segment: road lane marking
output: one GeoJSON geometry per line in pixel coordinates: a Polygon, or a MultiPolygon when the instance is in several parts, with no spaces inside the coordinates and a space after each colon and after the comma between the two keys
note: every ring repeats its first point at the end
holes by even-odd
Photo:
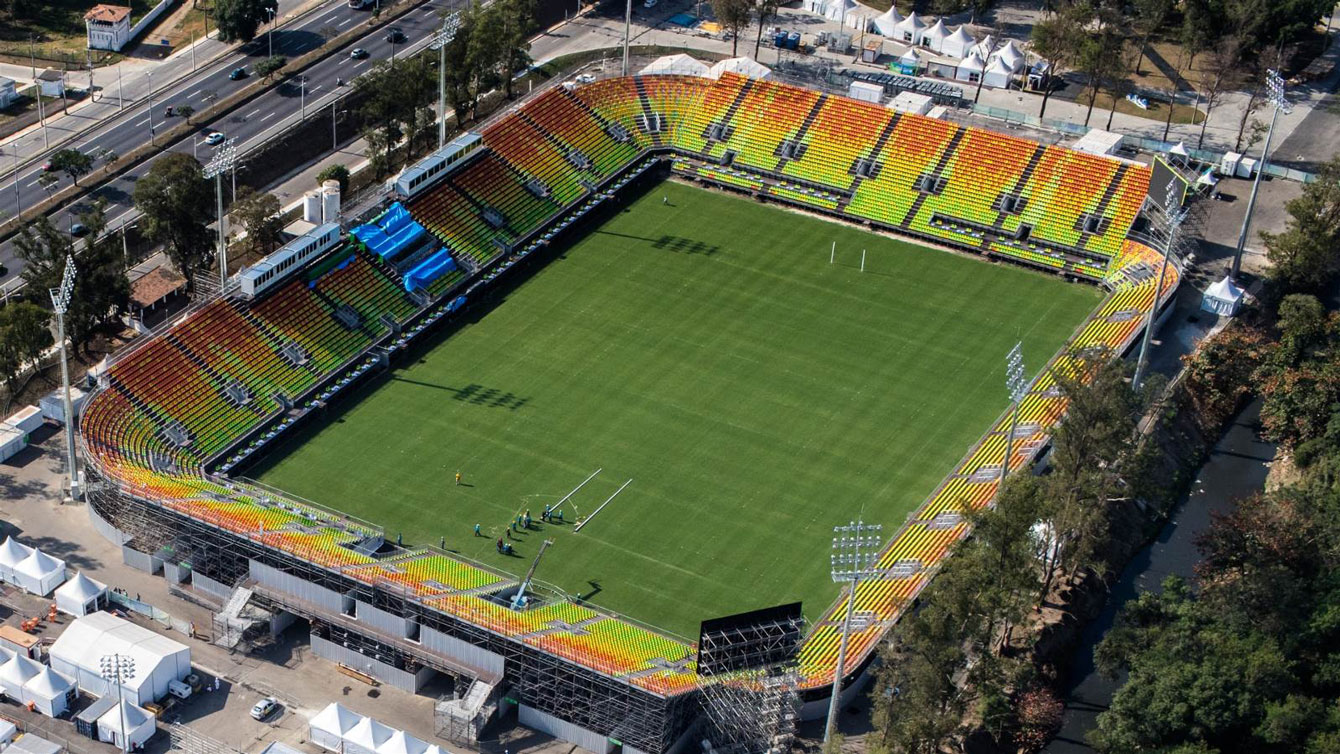
{"type": "Polygon", "coordinates": [[[348,17],[344,19],[344,20],[337,24],[337,27],[342,27],[352,21],[352,17],[348,17]]]}
{"type": "Polygon", "coordinates": [[[255,115],[260,112],[260,108],[258,108],[244,115],[244,119],[249,118],[255,115]]]}
{"type": "Polygon", "coordinates": [[[262,123],[275,115],[275,111],[271,111],[261,118],[262,123]]]}
{"type": "Polygon", "coordinates": [[[187,95],[188,98],[193,98],[203,90],[199,88],[187,95]]]}

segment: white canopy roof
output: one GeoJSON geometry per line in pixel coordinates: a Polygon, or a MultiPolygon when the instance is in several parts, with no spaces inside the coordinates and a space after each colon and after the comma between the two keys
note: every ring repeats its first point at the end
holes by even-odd
{"type": "Polygon", "coordinates": [[[908,32],[916,32],[925,28],[926,24],[914,11],[895,26],[895,30],[899,33],[908,32]]]}
{"type": "Polygon", "coordinates": [[[891,6],[888,10],[874,19],[875,30],[880,34],[886,36],[892,36],[895,32],[897,25],[903,21],[903,16],[897,12],[896,6],[891,6]]]}
{"type": "Polygon", "coordinates": [[[185,645],[106,612],[97,612],[75,619],[50,648],[50,655],[74,666],[96,673],[101,665],[101,657],[115,653],[133,658],[137,672],[123,684],[124,689],[138,691],[146,682],[152,685],[156,667],[169,660],[176,664],[176,657],[180,652],[183,658],[189,655],[189,648],[185,645]]]}
{"type": "Polygon", "coordinates": [[[994,58],[987,68],[987,72],[994,74],[1010,75],[1014,73],[1014,69],[1010,68],[1006,63],[999,58],[994,58]]]}
{"type": "Polygon", "coordinates": [[[988,34],[971,50],[984,59],[988,57],[993,49],[995,44],[994,36],[988,34]]]}
{"type": "Polygon", "coordinates": [[[0,667],[0,682],[13,687],[21,687],[41,672],[42,666],[21,654],[16,654],[0,667]]]}
{"type": "Polygon", "coordinates": [[[78,572],[73,578],[67,581],[55,591],[58,598],[63,597],[76,602],[86,602],[104,593],[107,589],[106,585],[86,577],[82,572],[78,572]]]}
{"type": "Polygon", "coordinates": [[[898,59],[905,64],[918,64],[920,61],[920,56],[915,48],[910,48],[898,59]]]}
{"type": "Polygon", "coordinates": [[[57,571],[62,571],[65,567],[64,561],[53,558],[38,550],[34,550],[28,557],[14,566],[15,572],[30,576],[36,579],[41,579],[57,571]]]}
{"type": "Polygon", "coordinates": [[[352,729],[364,718],[336,703],[331,703],[310,719],[309,725],[337,736],[341,737],[352,729]]]}
{"type": "Polygon", "coordinates": [[[923,38],[929,42],[937,43],[942,40],[951,36],[947,28],[944,24],[942,20],[936,20],[935,24],[928,28],[924,33],[923,38]]]}
{"type": "Polygon", "coordinates": [[[397,729],[387,741],[378,748],[378,754],[425,754],[428,749],[428,744],[417,738],[397,729]]]}
{"type": "Polygon", "coordinates": [[[368,750],[377,751],[382,744],[388,741],[395,732],[395,730],[373,719],[364,717],[351,729],[344,736],[345,740],[368,750]]]}
{"type": "Polygon", "coordinates": [[[853,0],[830,0],[826,5],[824,16],[829,19],[836,21],[857,11],[859,7],[853,0]]]}
{"type": "Polygon", "coordinates": [[[768,78],[771,74],[771,69],[747,57],[738,57],[722,60],[710,68],[709,75],[713,78],[719,78],[723,73],[730,72],[758,79],[768,78]]]}
{"type": "MultiPolygon", "coordinates": [[[[137,705],[124,701],[120,705],[124,708],[126,727],[133,732],[152,718],[147,711],[137,705]]],[[[114,730],[121,734],[124,730],[121,725],[122,717],[115,704],[97,720],[100,728],[114,730]]]]}
{"type": "Polygon", "coordinates": [[[966,26],[961,26],[945,39],[945,44],[952,44],[967,49],[976,44],[975,38],[965,30],[966,26]]]}
{"type": "Polygon", "coordinates": [[[1180,141],[1169,149],[1169,153],[1175,155],[1185,157],[1189,156],[1189,153],[1184,143],[1180,141]]]}
{"type": "Polygon", "coordinates": [[[20,543],[11,536],[7,538],[3,543],[0,543],[0,565],[6,565],[12,568],[27,558],[34,552],[34,549],[20,543]]]}
{"type": "Polygon", "coordinates": [[[1024,65],[1024,57],[1014,45],[1013,41],[1009,41],[1006,45],[996,52],[996,59],[1004,62],[1011,71],[1017,71],[1024,65]]]}
{"type": "Polygon", "coordinates": [[[54,671],[49,666],[42,666],[41,671],[27,682],[24,687],[25,692],[45,699],[54,699],[64,695],[74,686],[73,682],[62,675],[54,671]]]}
{"type": "Polygon", "coordinates": [[[710,70],[709,66],[686,54],[681,53],[662,57],[649,64],[641,71],[641,75],[688,75],[706,77],[710,70]]]}
{"type": "Polygon", "coordinates": [[[1240,299],[1244,295],[1242,289],[1235,285],[1229,276],[1225,276],[1224,278],[1208,287],[1205,293],[1205,297],[1211,297],[1222,300],[1235,302],[1240,299]]]}
{"type": "Polygon", "coordinates": [[[1011,58],[1023,59],[1023,53],[1018,48],[1014,40],[1009,40],[998,50],[998,54],[1011,57],[1011,58]]]}
{"type": "Polygon", "coordinates": [[[958,66],[962,70],[974,71],[981,72],[984,67],[983,61],[974,49],[958,66]]]}

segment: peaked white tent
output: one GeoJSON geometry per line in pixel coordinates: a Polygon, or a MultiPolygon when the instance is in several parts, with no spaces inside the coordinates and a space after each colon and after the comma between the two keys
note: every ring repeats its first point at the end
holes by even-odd
{"type": "Polygon", "coordinates": [[[891,6],[887,11],[873,19],[874,32],[887,37],[895,37],[897,25],[903,21],[904,17],[899,14],[895,6],[891,6]]]}
{"type": "Polygon", "coordinates": [[[984,70],[984,65],[982,60],[974,51],[967,56],[959,65],[956,70],[954,78],[960,81],[975,82],[982,74],[984,70]]]}
{"type": "Polygon", "coordinates": [[[913,45],[919,45],[927,25],[916,13],[912,12],[895,26],[894,38],[905,43],[913,45]]]}
{"type": "Polygon", "coordinates": [[[1016,72],[1022,68],[1025,62],[1025,57],[1015,44],[1014,40],[1009,40],[994,54],[1000,59],[1006,63],[1012,70],[1016,72]]]}
{"type": "Polygon", "coordinates": [[[964,58],[977,43],[975,38],[966,31],[966,26],[961,26],[943,40],[939,51],[945,55],[957,58],[964,58]]]}
{"type": "Polygon", "coordinates": [[[723,60],[712,66],[709,72],[709,76],[715,79],[728,72],[734,73],[756,79],[765,79],[770,77],[771,69],[747,57],[737,57],[723,60]]]}
{"type": "Polygon", "coordinates": [[[13,583],[34,594],[44,596],[48,595],[66,579],[65,561],[47,555],[39,550],[34,550],[28,557],[15,566],[13,583]]]}
{"type": "Polygon", "coordinates": [[[59,611],[76,617],[86,615],[102,608],[106,600],[107,586],[92,579],[80,572],[55,590],[55,603],[59,611]]]}
{"type": "Polygon", "coordinates": [[[985,61],[989,59],[995,48],[996,42],[993,36],[988,34],[973,47],[971,51],[977,54],[977,56],[985,61]]]}
{"type": "Polygon", "coordinates": [[[17,654],[0,666],[0,688],[8,698],[18,701],[22,700],[22,690],[28,681],[37,676],[41,672],[42,666],[25,656],[17,654]]]}
{"type": "Polygon", "coordinates": [[[0,545],[0,579],[13,583],[13,571],[14,567],[31,555],[34,549],[20,543],[11,536],[7,538],[0,545]]]}
{"type": "Polygon", "coordinates": [[[43,666],[40,672],[26,683],[22,690],[22,700],[25,704],[30,703],[41,713],[53,718],[65,713],[76,688],[72,680],[54,671],[49,667],[43,666]]]}
{"type": "Polygon", "coordinates": [[[428,747],[428,743],[397,729],[387,741],[378,748],[377,754],[426,754],[428,747]]]}
{"type": "Polygon", "coordinates": [[[309,739],[312,743],[330,751],[340,751],[345,735],[361,722],[365,718],[335,703],[331,703],[309,720],[309,739]]]}
{"type": "Polygon", "coordinates": [[[641,70],[641,75],[686,75],[706,77],[710,70],[707,65],[688,55],[683,53],[664,56],[654,61],[641,70]]]}
{"type": "Polygon", "coordinates": [[[920,53],[914,48],[909,48],[904,54],[899,57],[899,62],[908,66],[918,66],[921,61],[920,53]]]}
{"type": "Polygon", "coordinates": [[[937,20],[935,24],[926,29],[922,36],[921,44],[938,53],[942,51],[944,41],[951,35],[948,29],[944,24],[942,20],[937,20]]]}
{"type": "Polygon", "coordinates": [[[987,66],[983,76],[984,85],[989,87],[998,88],[1004,88],[1008,87],[1010,82],[1013,77],[1014,71],[999,58],[996,58],[987,66]]]}
{"type": "MultiPolygon", "coordinates": [[[[1243,296],[1243,290],[1233,283],[1229,275],[1210,286],[1203,295],[1201,309],[1207,311],[1215,313],[1221,316],[1231,317],[1236,315],[1240,308],[1243,296]]],[[[1,673],[4,668],[0,668],[1,673]]]]}
{"type": "Polygon", "coordinates": [[[148,711],[127,701],[121,703],[120,708],[115,705],[98,719],[97,726],[99,740],[127,749],[138,749],[156,732],[156,719],[148,711]],[[123,729],[122,718],[124,713],[125,724],[123,729]]]}
{"type": "Polygon", "coordinates": [[[363,717],[356,725],[345,734],[343,738],[345,754],[349,754],[351,749],[369,754],[376,754],[381,746],[389,740],[396,731],[389,727],[371,718],[363,717]]]}

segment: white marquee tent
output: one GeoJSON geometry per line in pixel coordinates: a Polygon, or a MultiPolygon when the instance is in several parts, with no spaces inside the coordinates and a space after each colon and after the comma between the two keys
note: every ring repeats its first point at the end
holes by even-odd
{"type": "Polygon", "coordinates": [[[969,51],[977,44],[977,40],[966,31],[966,26],[961,26],[941,43],[940,52],[945,55],[957,58],[962,58],[968,55],[969,51]]]}
{"type": "Polygon", "coordinates": [[[362,721],[363,717],[350,711],[337,703],[331,703],[309,720],[309,740],[314,744],[330,751],[341,751],[344,736],[362,721]]]}
{"type": "Polygon", "coordinates": [[[92,579],[80,572],[55,590],[55,602],[58,610],[69,615],[83,616],[101,609],[106,601],[107,586],[92,579]]]}
{"type": "Polygon", "coordinates": [[[996,43],[995,38],[989,34],[982,39],[972,48],[971,52],[975,53],[980,58],[984,60],[988,60],[994,51],[996,43]]]}
{"type": "Polygon", "coordinates": [[[13,581],[14,567],[31,555],[35,550],[20,543],[11,536],[0,544],[0,579],[9,582],[13,581]]]}
{"type": "Polygon", "coordinates": [[[994,54],[1002,61],[1013,71],[1018,72],[1024,65],[1025,61],[1025,57],[1015,44],[1014,40],[1009,40],[994,54]]]}
{"type": "Polygon", "coordinates": [[[897,12],[896,6],[891,6],[887,11],[873,19],[873,26],[875,32],[886,37],[895,37],[897,25],[903,21],[903,16],[897,12]]]}
{"type": "Polygon", "coordinates": [[[429,747],[427,743],[400,730],[396,730],[392,733],[391,737],[378,748],[377,754],[426,754],[429,747]]]}
{"type": "Polygon", "coordinates": [[[366,752],[368,754],[376,754],[382,745],[386,743],[396,731],[389,727],[371,718],[363,717],[355,726],[343,736],[345,754],[349,754],[350,750],[366,752]]]}
{"type": "Polygon", "coordinates": [[[926,29],[922,36],[921,44],[938,53],[942,51],[944,41],[951,35],[948,29],[944,24],[942,20],[937,20],[935,24],[926,29]]]}
{"type": "Polygon", "coordinates": [[[6,696],[13,700],[18,701],[22,700],[22,690],[28,681],[40,674],[42,666],[23,655],[16,654],[0,666],[0,688],[6,696]]]}
{"type": "Polygon", "coordinates": [[[65,561],[47,555],[39,550],[34,550],[30,555],[14,567],[13,583],[31,593],[41,596],[47,596],[66,579],[65,561]]]}
{"type": "Polygon", "coordinates": [[[985,86],[996,88],[1005,88],[1009,86],[1015,72],[1003,61],[999,58],[995,58],[987,67],[983,75],[983,81],[985,86]]]}
{"type": "Polygon", "coordinates": [[[955,74],[955,79],[961,81],[974,81],[981,76],[984,69],[983,61],[974,51],[960,63],[955,74]]]}
{"type": "Polygon", "coordinates": [[[99,740],[127,749],[138,749],[156,732],[156,721],[153,715],[141,707],[126,701],[119,705],[124,708],[125,726],[122,726],[122,711],[115,705],[99,718],[97,722],[99,740]]]}
{"type": "Polygon", "coordinates": [[[53,718],[65,713],[76,688],[72,680],[54,671],[49,667],[43,666],[40,672],[26,683],[22,690],[22,700],[25,704],[30,703],[41,713],[53,718]]]}
{"type": "Polygon", "coordinates": [[[686,54],[669,55],[659,58],[648,65],[641,71],[641,75],[686,75],[706,77],[710,70],[706,64],[686,54]]]}
{"type": "Polygon", "coordinates": [[[101,677],[101,658],[114,653],[130,658],[134,662],[135,676],[121,685],[126,699],[141,705],[161,699],[167,694],[170,681],[183,679],[191,672],[189,648],[178,642],[126,621],[107,612],[96,612],[76,619],[54,643],[50,651],[51,664],[54,669],[73,678],[80,688],[96,696],[104,696],[116,688],[101,677]]]}
{"type": "Polygon", "coordinates": [[[723,73],[730,72],[757,79],[765,79],[770,77],[771,69],[747,57],[736,57],[723,60],[712,66],[709,72],[710,77],[719,78],[723,73]]]}
{"type": "Polygon", "coordinates": [[[896,40],[913,45],[919,45],[927,25],[914,11],[895,26],[895,32],[893,36],[896,40]]]}
{"type": "MultiPolygon", "coordinates": [[[[1219,315],[1229,317],[1235,316],[1240,308],[1243,296],[1243,290],[1233,283],[1229,275],[1208,287],[1202,298],[1201,308],[1219,315]]],[[[1,673],[4,668],[0,668],[1,673]]]]}

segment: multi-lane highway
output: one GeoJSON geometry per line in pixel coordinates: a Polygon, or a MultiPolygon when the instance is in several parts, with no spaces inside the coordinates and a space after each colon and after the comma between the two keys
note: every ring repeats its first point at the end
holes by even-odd
{"type": "MultiPolygon", "coordinates": [[[[361,38],[337,50],[304,71],[305,85],[288,81],[277,85],[217,121],[195,121],[192,135],[171,145],[160,144],[164,149],[195,154],[202,162],[207,162],[214,148],[202,142],[209,133],[220,132],[233,140],[239,151],[306,108],[310,116],[313,108],[326,107],[337,91],[337,79],[347,89],[350,81],[375,62],[422,48],[440,25],[443,13],[459,5],[461,0],[429,0],[389,25],[403,31],[404,40],[395,44],[387,40],[387,27],[371,29],[361,38]],[[370,54],[361,60],[350,59],[349,51],[360,46],[370,54]]],[[[94,130],[72,146],[93,155],[106,148],[123,155],[144,144],[167,127],[178,125],[180,117],[166,117],[166,108],[187,105],[203,111],[209,96],[226,97],[251,82],[254,74],[243,80],[230,80],[229,72],[243,64],[250,73],[254,64],[268,54],[267,41],[263,35],[239,56],[231,55],[170,89],[166,95],[154,97],[152,107],[143,103],[94,130]]],[[[274,53],[293,57],[323,44],[322,29],[350,30],[352,24],[365,24],[371,11],[352,9],[340,2],[307,15],[291,28],[280,28],[273,37],[274,53]]],[[[86,210],[97,196],[106,199],[110,229],[116,229],[131,214],[135,181],[154,164],[151,158],[62,211],[52,214],[52,223],[67,230],[81,211],[86,210]]],[[[43,169],[40,163],[17,173],[17,189],[13,179],[0,182],[0,211],[15,215],[21,205],[26,210],[47,196],[38,181],[43,169]]],[[[0,246],[0,264],[8,268],[0,283],[8,282],[22,271],[23,261],[15,256],[12,239],[0,246]]],[[[68,178],[60,174],[60,187],[68,185],[68,178]]]]}

